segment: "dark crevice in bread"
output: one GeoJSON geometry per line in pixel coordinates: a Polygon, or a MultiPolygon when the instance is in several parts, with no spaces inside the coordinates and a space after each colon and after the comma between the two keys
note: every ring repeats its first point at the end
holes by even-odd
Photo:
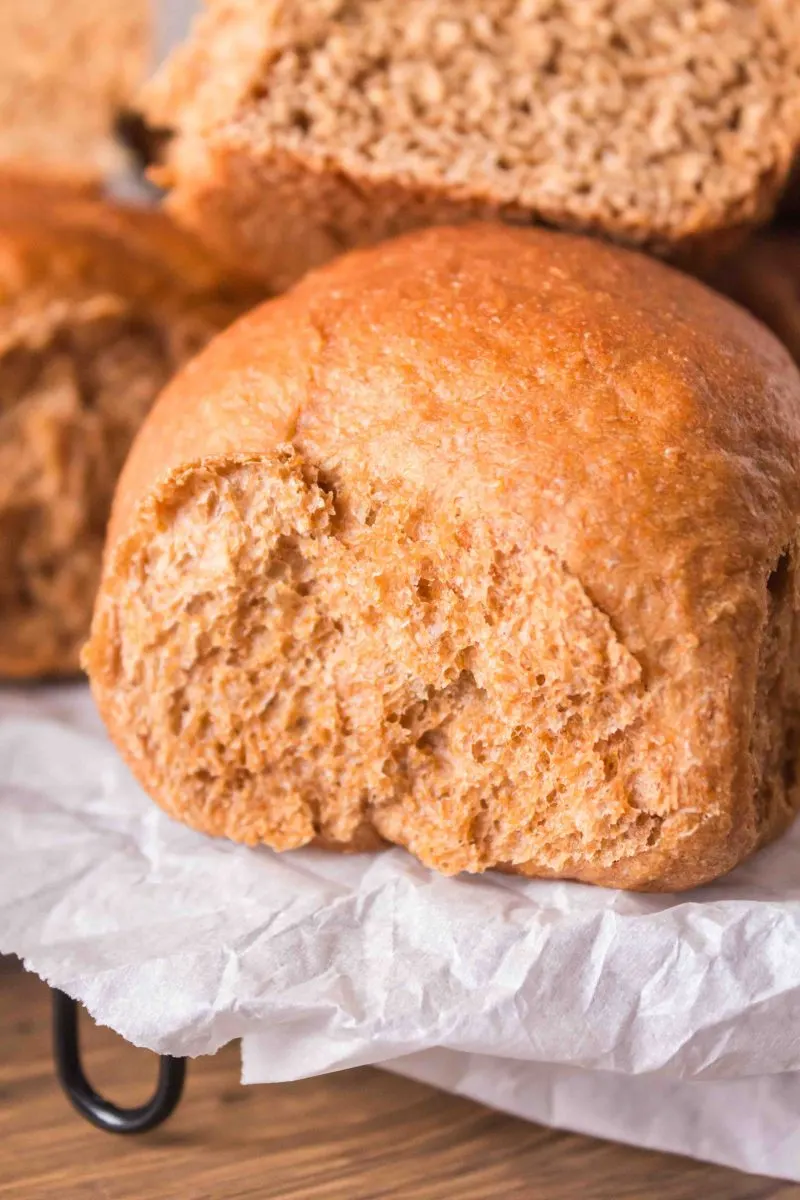
{"type": "Polygon", "coordinates": [[[800,232],[796,222],[787,222],[757,234],[735,255],[709,276],[709,283],[748,309],[778,336],[798,364],[800,364],[800,232]]]}
{"type": "Polygon", "coordinates": [[[156,127],[149,124],[140,112],[133,109],[125,109],[117,114],[114,126],[115,135],[130,153],[139,170],[144,171],[164,159],[172,133],[168,128],[156,127]]]}
{"type": "Polygon", "coordinates": [[[767,579],[767,590],[771,598],[773,606],[777,606],[785,599],[787,590],[792,581],[791,574],[791,563],[790,554],[788,549],[781,554],[775,567],[770,572],[767,579]]]}
{"type": "Polygon", "coordinates": [[[753,730],[751,752],[758,782],[755,820],[760,837],[769,836],[770,830],[785,823],[788,814],[800,807],[800,793],[797,786],[797,769],[800,762],[800,618],[797,612],[797,596],[800,590],[797,568],[798,550],[795,544],[782,552],[766,579],[766,618],[760,646],[758,676],[753,706],[753,730]]]}

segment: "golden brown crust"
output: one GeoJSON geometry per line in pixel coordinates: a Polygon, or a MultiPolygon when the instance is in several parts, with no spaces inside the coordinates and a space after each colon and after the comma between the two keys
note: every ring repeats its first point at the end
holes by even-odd
{"type": "MultiPolygon", "coordinates": [[[[119,289],[142,303],[155,296],[169,303],[188,296],[207,303],[242,295],[243,281],[216,260],[190,235],[179,229],[162,210],[107,202],[93,184],[79,179],[65,179],[53,174],[14,170],[0,172],[0,215],[9,249],[0,283],[3,297],[19,297],[32,285],[49,282],[53,255],[57,260],[51,272],[67,288],[77,293],[95,286],[119,289]]],[[[264,291],[248,288],[248,299],[261,298],[264,291]]]]}
{"type": "Polygon", "coordinates": [[[79,649],[86,635],[98,577],[106,519],[115,482],[130,441],[156,393],[181,363],[245,307],[254,296],[231,283],[204,251],[160,213],[108,204],[86,185],[14,173],[0,179],[0,619],[0,677],[18,678],[77,671],[79,649]]]}
{"type": "Polygon", "coordinates": [[[800,377],[783,349],[752,318],[699,284],[648,259],[581,238],[487,225],[429,231],[346,256],[236,323],[171,383],[137,439],[115,498],[106,567],[85,660],[97,701],[113,737],[139,779],[170,812],[204,830],[283,849],[320,837],[346,846],[370,828],[443,871],[507,868],[625,887],[688,888],[723,873],[790,820],[799,800],[795,774],[800,707],[797,554],[800,466],[800,377]]]}

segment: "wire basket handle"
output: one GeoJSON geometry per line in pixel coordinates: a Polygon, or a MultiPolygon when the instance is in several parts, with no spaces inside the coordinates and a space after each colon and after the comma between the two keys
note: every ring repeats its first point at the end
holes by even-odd
{"type": "Polygon", "coordinates": [[[73,1106],[85,1119],[105,1131],[120,1134],[144,1133],[157,1127],[169,1118],[181,1100],[186,1074],[186,1059],[161,1055],[156,1090],[148,1102],[140,1106],[128,1108],[120,1108],[98,1094],[86,1078],[80,1057],[78,1017],[78,1003],[62,992],[53,991],[53,1051],[58,1077],[62,1087],[73,1106]]]}

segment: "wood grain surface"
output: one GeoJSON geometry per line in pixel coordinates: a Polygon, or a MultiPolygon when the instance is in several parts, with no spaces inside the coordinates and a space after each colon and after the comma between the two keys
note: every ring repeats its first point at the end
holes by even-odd
{"type": "MultiPolygon", "coordinates": [[[[0,959],[0,1197],[57,1200],[432,1200],[800,1200],[799,1187],[533,1126],[376,1070],[364,1069],[289,1085],[243,1088],[238,1081],[239,1063],[236,1046],[190,1065],[186,1094],[176,1114],[161,1130],[136,1138],[113,1137],[93,1129],[69,1108],[54,1079],[50,1054],[50,998],[46,986],[0,959]]],[[[140,1102],[150,1093],[156,1061],[83,1018],[85,1062],[97,1089],[123,1104],[140,1102]]]]}

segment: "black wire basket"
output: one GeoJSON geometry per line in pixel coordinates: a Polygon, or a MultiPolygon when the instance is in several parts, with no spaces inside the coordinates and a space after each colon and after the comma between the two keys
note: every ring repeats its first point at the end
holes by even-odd
{"type": "Polygon", "coordinates": [[[167,1120],[177,1107],[183,1092],[187,1067],[186,1058],[161,1055],[156,1088],[150,1100],[140,1106],[122,1108],[98,1094],[87,1078],[80,1057],[79,1003],[60,991],[53,991],[53,1052],[58,1079],[73,1107],[88,1121],[104,1131],[119,1134],[144,1133],[157,1127],[167,1120]]]}

